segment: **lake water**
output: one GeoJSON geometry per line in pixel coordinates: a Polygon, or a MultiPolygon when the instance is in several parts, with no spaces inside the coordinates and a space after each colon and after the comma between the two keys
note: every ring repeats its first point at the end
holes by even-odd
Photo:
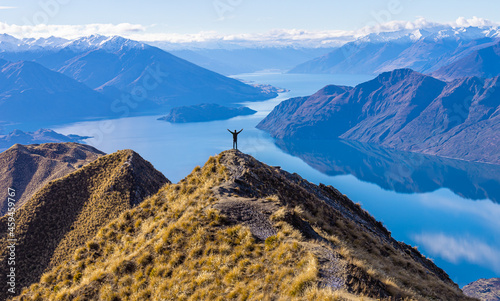
{"type": "Polygon", "coordinates": [[[354,85],[373,78],[369,76],[302,75],[271,73],[254,73],[234,76],[242,79],[289,89],[274,100],[246,104],[259,112],[255,115],[205,123],[173,124],[156,120],[159,116],[132,117],[113,120],[86,122],[52,128],[64,134],[75,134],[95,137],[85,141],[108,154],[120,149],[134,149],[175,183],[190,173],[195,166],[204,164],[209,156],[217,154],[232,147],[232,135],[225,129],[244,129],[239,138],[239,149],[270,165],[280,166],[290,172],[295,172],[311,182],[332,185],[367,210],[386,225],[396,239],[418,247],[421,252],[432,259],[449,274],[452,279],[461,286],[481,278],[500,277],[500,167],[389,150],[359,143],[344,141],[317,141],[305,143],[276,141],[255,127],[278,103],[291,97],[310,95],[327,84],[354,85]]]}

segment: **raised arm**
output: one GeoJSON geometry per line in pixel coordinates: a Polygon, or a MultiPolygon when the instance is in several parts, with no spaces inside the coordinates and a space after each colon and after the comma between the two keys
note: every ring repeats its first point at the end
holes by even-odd
{"type": "Polygon", "coordinates": [[[227,129],[230,133],[234,133],[228,129],[227,129]]]}
{"type": "Polygon", "coordinates": [[[238,133],[237,131],[237,134],[241,133],[243,130],[242,128],[238,133]]]}

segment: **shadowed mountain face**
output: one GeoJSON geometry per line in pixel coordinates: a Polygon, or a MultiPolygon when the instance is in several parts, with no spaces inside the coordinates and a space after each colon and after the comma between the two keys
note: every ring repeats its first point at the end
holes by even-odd
{"type": "Polygon", "coordinates": [[[491,164],[477,163],[426,155],[383,148],[376,145],[344,140],[337,140],[323,141],[319,140],[309,141],[297,141],[277,140],[276,145],[285,152],[300,158],[314,169],[331,176],[350,174],[363,181],[373,183],[384,189],[405,193],[422,193],[431,192],[444,187],[465,198],[476,200],[488,199],[500,204],[500,166],[491,164]]]}
{"type": "Polygon", "coordinates": [[[226,103],[235,103],[243,101],[262,100],[274,97],[276,94],[264,94],[258,89],[200,67],[172,55],[160,49],[145,45],[144,48],[123,48],[115,52],[111,52],[100,49],[77,54],[70,60],[57,67],[57,71],[84,83],[93,88],[114,87],[126,92],[135,94],[139,88],[145,93],[145,97],[161,104],[175,105],[184,104],[191,104],[203,102],[226,103]]]}
{"type": "Polygon", "coordinates": [[[470,297],[477,298],[482,301],[496,301],[500,300],[500,278],[494,278],[492,279],[481,279],[465,286],[463,289],[464,293],[470,297]]]}
{"type": "Polygon", "coordinates": [[[458,78],[476,76],[474,77],[489,78],[500,76],[500,43],[489,47],[475,51],[467,56],[449,65],[442,67],[431,75],[444,80],[453,80],[458,78]]]}
{"type": "MultiPolygon", "coordinates": [[[[148,162],[132,151],[126,150],[102,157],[63,177],[50,182],[32,196],[14,215],[16,226],[14,232],[16,243],[16,294],[19,294],[21,288],[40,280],[40,276],[47,270],[73,257],[74,251],[97,234],[98,230],[123,212],[139,204],[144,198],[155,193],[169,181],[148,162]]],[[[0,219],[0,238],[2,247],[7,245],[8,223],[9,214],[0,219]]],[[[0,251],[0,273],[7,275],[9,268],[7,247],[0,251]]],[[[1,286],[0,296],[3,300],[7,293],[7,285],[4,281],[1,286]]]]}
{"type": "Polygon", "coordinates": [[[447,83],[408,69],[401,69],[382,74],[373,80],[354,87],[328,86],[309,97],[290,99],[279,104],[257,127],[267,131],[275,138],[296,139],[334,139],[339,138],[377,144],[387,147],[401,150],[418,152],[467,160],[500,164],[500,91],[499,78],[487,79],[467,78],[447,83]]]}
{"type": "Polygon", "coordinates": [[[13,63],[3,62],[0,71],[0,124],[4,123],[47,124],[54,124],[88,119],[89,118],[110,117],[113,113],[111,109],[111,99],[91,89],[86,85],[57,72],[52,71],[37,63],[24,61],[13,63]]]}
{"type": "Polygon", "coordinates": [[[13,300],[33,299],[36,295],[45,300],[54,299],[56,295],[64,299],[84,298],[91,300],[113,299],[168,300],[181,297],[200,299],[230,299],[241,296],[253,300],[272,299],[331,300],[340,296],[357,301],[361,295],[379,299],[452,300],[469,300],[449,278],[447,274],[414,248],[393,239],[383,225],[331,186],[311,184],[297,175],[264,164],[234,149],[210,158],[204,166],[195,168],[191,174],[177,184],[166,185],[158,193],[103,227],[93,239],[76,251],[72,259],[45,273],[40,282],[26,290],[13,300]]]}
{"type": "MultiPolygon", "coordinates": [[[[51,143],[39,145],[29,145],[25,146],[17,144],[0,154],[0,190],[5,192],[9,188],[14,188],[16,191],[16,207],[19,208],[34,195],[37,191],[43,187],[49,182],[64,176],[93,161],[104,154],[104,153],[90,146],[73,143],[51,143]]],[[[0,216],[3,216],[7,211],[7,196],[1,198],[0,209],[0,216]]]]}

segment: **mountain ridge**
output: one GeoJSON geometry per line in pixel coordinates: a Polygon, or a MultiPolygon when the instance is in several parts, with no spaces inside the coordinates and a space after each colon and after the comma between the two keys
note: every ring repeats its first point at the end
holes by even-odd
{"type": "Polygon", "coordinates": [[[473,52],[467,56],[460,59],[449,65],[444,66],[432,73],[432,76],[449,81],[464,77],[472,77],[470,76],[485,78],[492,78],[500,75],[500,43],[496,44],[473,52]]]}
{"type": "MultiPolygon", "coordinates": [[[[95,236],[100,228],[123,212],[138,205],[143,199],[154,193],[169,181],[148,162],[131,150],[125,150],[104,156],[63,177],[53,180],[41,188],[22,206],[15,212],[15,221],[16,225],[13,233],[17,239],[15,269],[18,276],[16,283],[18,295],[21,288],[39,280],[41,275],[48,269],[65,261],[73,256],[73,251],[95,236]]],[[[5,216],[0,219],[0,239],[3,245],[7,244],[7,238],[9,217],[5,216]]],[[[5,249],[0,252],[0,267],[3,274],[8,274],[9,268],[8,264],[9,252],[5,249]]],[[[2,283],[1,297],[5,298],[8,294],[7,283],[2,283]]]]}
{"type": "Polygon", "coordinates": [[[357,300],[360,296],[387,299],[391,297],[401,299],[405,298],[449,300],[469,300],[449,278],[447,274],[413,248],[392,238],[383,225],[331,186],[315,185],[294,174],[264,164],[236,150],[230,150],[210,158],[203,167],[196,167],[191,174],[177,184],[165,185],[159,192],[103,227],[98,234],[75,252],[73,258],[45,273],[39,282],[24,290],[15,300],[27,298],[51,299],[57,296],[63,299],[83,298],[94,299],[132,298],[141,299],[197,298],[201,299],[234,298],[261,299],[267,297],[284,298],[294,300],[347,298],[357,300]]]}
{"type": "Polygon", "coordinates": [[[372,80],[354,87],[337,87],[327,86],[309,97],[290,99],[275,107],[273,111],[256,126],[267,131],[274,137],[280,139],[334,139],[338,138],[382,145],[386,147],[467,160],[500,164],[498,144],[500,128],[500,104],[498,100],[498,77],[491,79],[467,78],[447,83],[408,69],[401,69],[384,73],[372,80]]]}
{"type": "Polygon", "coordinates": [[[91,118],[110,117],[113,113],[111,107],[112,100],[81,83],[62,74],[48,69],[37,63],[28,61],[21,61],[14,63],[3,61],[0,72],[0,122],[7,123],[42,124],[42,125],[62,123],[91,118]]]}
{"type": "Polygon", "coordinates": [[[500,41],[500,35],[497,27],[484,27],[448,28],[439,27],[415,30],[405,30],[367,35],[345,44],[325,55],[300,64],[288,71],[288,73],[300,73],[377,74],[403,68],[409,68],[422,73],[432,73],[442,67],[452,64],[478,50],[492,46],[500,41]]]}
{"type": "MultiPolygon", "coordinates": [[[[104,154],[104,153],[90,146],[74,143],[50,143],[39,145],[26,145],[16,144],[4,152],[0,153],[0,189],[7,191],[8,187],[16,189],[16,208],[20,207],[30,199],[35,193],[49,182],[66,175],[95,160],[104,154]]],[[[0,216],[3,216],[7,211],[7,199],[2,199],[0,210],[0,216]]]]}
{"type": "Polygon", "coordinates": [[[48,47],[34,51],[26,50],[0,52],[0,57],[9,60],[15,60],[34,61],[52,70],[63,74],[88,86],[93,89],[115,88],[131,96],[135,104],[132,108],[138,111],[146,111],[157,110],[164,106],[193,104],[207,102],[212,102],[222,104],[261,100],[277,97],[277,93],[268,92],[198,66],[158,48],[147,44],[116,36],[111,37],[95,35],[61,43],[56,47],[48,47]],[[161,106],[155,109],[154,104],[161,106]]]}

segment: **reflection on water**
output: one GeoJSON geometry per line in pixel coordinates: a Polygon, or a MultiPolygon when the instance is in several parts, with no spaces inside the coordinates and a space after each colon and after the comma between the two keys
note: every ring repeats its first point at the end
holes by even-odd
{"type": "Polygon", "coordinates": [[[375,145],[343,140],[329,141],[311,141],[303,142],[278,140],[275,144],[285,152],[300,158],[314,169],[331,176],[350,174],[361,180],[374,183],[385,189],[406,193],[420,193],[436,191],[441,188],[447,188],[464,198],[476,200],[490,199],[496,203],[500,203],[500,166],[496,165],[470,162],[420,154],[400,151],[379,147],[375,145]]]}

